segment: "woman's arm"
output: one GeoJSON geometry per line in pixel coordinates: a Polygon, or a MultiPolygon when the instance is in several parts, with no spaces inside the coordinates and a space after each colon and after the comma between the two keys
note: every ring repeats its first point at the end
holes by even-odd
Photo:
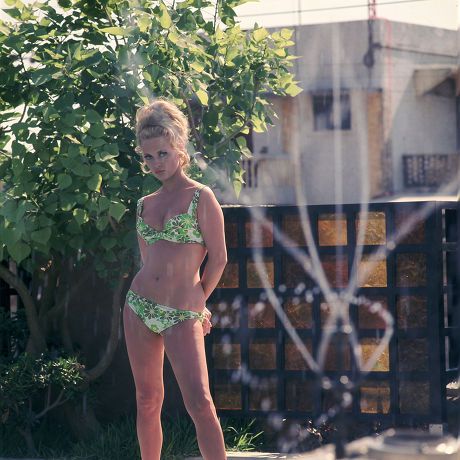
{"type": "Polygon", "coordinates": [[[142,265],[144,265],[145,258],[144,254],[147,246],[146,242],[139,236],[139,233],[137,236],[138,242],[142,265]]]}
{"type": "Polygon", "coordinates": [[[225,240],[223,212],[211,189],[207,187],[201,191],[198,209],[198,222],[208,253],[208,257],[201,281],[206,300],[218,284],[227,262],[227,254],[225,240]]]}

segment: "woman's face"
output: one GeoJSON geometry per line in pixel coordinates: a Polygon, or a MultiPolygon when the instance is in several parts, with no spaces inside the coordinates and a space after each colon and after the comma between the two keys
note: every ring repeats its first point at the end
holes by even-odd
{"type": "Polygon", "coordinates": [[[164,181],[170,178],[181,166],[179,153],[176,148],[172,146],[166,137],[162,136],[142,141],[140,146],[145,164],[146,163],[153,175],[161,181],[164,181]]]}

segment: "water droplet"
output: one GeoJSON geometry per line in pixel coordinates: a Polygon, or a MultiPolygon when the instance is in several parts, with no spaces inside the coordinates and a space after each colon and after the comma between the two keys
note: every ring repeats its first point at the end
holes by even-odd
{"type": "Polygon", "coordinates": [[[304,291],[306,287],[305,283],[301,282],[303,283],[299,283],[294,290],[295,294],[299,295],[300,294],[304,291]]]}
{"type": "Polygon", "coordinates": [[[265,310],[266,304],[262,302],[257,302],[255,305],[254,310],[255,308],[255,314],[260,313],[265,310]]]}
{"type": "Polygon", "coordinates": [[[264,398],[261,402],[261,408],[263,411],[267,411],[270,410],[271,406],[271,400],[268,398],[264,398]]]}

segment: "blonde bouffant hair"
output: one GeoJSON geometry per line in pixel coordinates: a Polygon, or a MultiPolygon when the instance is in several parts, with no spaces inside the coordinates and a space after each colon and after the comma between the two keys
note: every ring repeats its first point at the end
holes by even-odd
{"type": "MultiPolygon", "coordinates": [[[[189,136],[189,124],[187,118],[179,108],[172,102],[164,98],[158,98],[146,106],[139,108],[136,114],[136,138],[137,142],[136,153],[141,154],[140,146],[143,141],[149,139],[163,136],[167,138],[171,145],[177,149],[180,157],[181,167],[185,171],[191,163],[186,148],[189,136]]],[[[146,173],[150,171],[144,161],[141,169],[146,173]]]]}

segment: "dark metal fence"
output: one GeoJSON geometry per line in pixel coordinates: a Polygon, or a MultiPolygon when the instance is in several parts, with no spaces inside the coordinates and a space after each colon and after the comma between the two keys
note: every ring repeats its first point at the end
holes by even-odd
{"type": "MultiPolygon", "coordinates": [[[[381,246],[392,247],[394,233],[403,226],[406,219],[425,206],[432,206],[432,211],[404,236],[388,254],[376,263],[368,277],[360,280],[358,294],[381,304],[395,317],[395,331],[390,343],[356,394],[349,412],[355,419],[386,420],[392,423],[442,423],[446,417],[446,384],[458,375],[459,345],[456,341],[460,331],[454,324],[455,287],[458,283],[455,269],[458,256],[458,234],[455,202],[421,203],[373,203],[369,209],[363,249],[364,255],[358,269],[358,276],[368,263],[367,256],[381,246]]],[[[268,301],[254,264],[254,226],[247,208],[226,208],[225,213],[229,262],[218,287],[210,298],[214,327],[210,338],[207,342],[211,385],[217,408],[222,415],[266,416],[276,414],[286,417],[315,417],[327,411],[333,403],[330,395],[321,388],[314,372],[309,368],[286,332],[268,301]]],[[[322,335],[322,327],[328,315],[328,307],[321,292],[287,251],[273,236],[273,231],[264,229],[260,239],[264,262],[271,284],[293,326],[309,350],[316,356],[322,335]]],[[[338,214],[334,206],[310,206],[307,210],[323,268],[333,289],[339,291],[347,285],[355,250],[358,227],[363,224],[358,205],[344,205],[338,214]]],[[[365,358],[374,351],[385,329],[382,320],[359,305],[351,305],[350,311],[365,358]]],[[[297,208],[290,206],[264,207],[266,217],[293,240],[298,248],[308,253],[303,237],[297,208]]],[[[356,378],[356,367],[349,352],[345,353],[342,365],[338,365],[338,350],[332,345],[327,354],[324,375],[334,380],[345,374],[350,380],[356,378]]]]}

